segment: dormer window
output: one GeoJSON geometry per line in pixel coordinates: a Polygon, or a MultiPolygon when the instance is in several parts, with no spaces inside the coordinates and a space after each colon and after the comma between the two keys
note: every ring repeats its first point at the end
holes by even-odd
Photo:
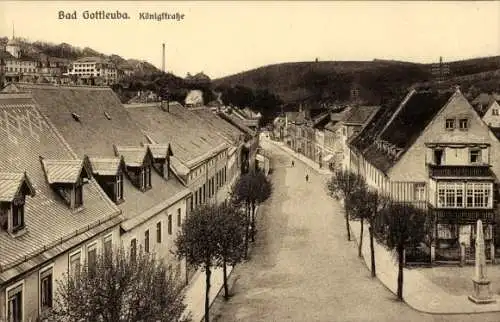
{"type": "Polygon", "coordinates": [[[29,195],[33,197],[35,195],[35,191],[25,173],[18,173],[0,172],[0,229],[6,231],[11,234],[16,234],[25,228],[25,196],[29,195]]]}
{"type": "Polygon", "coordinates": [[[156,144],[149,144],[148,146],[151,151],[153,158],[153,167],[163,178],[168,179],[170,175],[170,157],[173,156],[172,150],[170,144],[166,145],[156,144]]]}
{"type": "Polygon", "coordinates": [[[152,187],[151,182],[151,169],[154,159],[151,150],[147,147],[133,147],[115,146],[115,153],[123,158],[124,163],[127,176],[136,187],[142,191],[148,190],[152,187]]]}
{"type": "Polygon", "coordinates": [[[124,179],[123,172],[126,168],[122,158],[91,158],[90,160],[94,177],[110,199],[116,203],[121,203],[123,200],[123,187],[124,179]]]}
{"type": "Polygon", "coordinates": [[[91,170],[90,162],[86,156],[81,160],[52,160],[41,158],[42,166],[47,180],[49,184],[60,196],[65,203],[73,210],[82,209],[84,200],[83,195],[83,185],[90,177],[91,170]]]}

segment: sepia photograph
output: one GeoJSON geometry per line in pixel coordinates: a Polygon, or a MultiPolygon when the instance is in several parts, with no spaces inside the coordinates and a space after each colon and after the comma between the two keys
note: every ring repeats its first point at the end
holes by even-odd
{"type": "Polygon", "coordinates": [[[500,322],[500,1],[19,1],[0,1],[0,322],[500,322]]]}

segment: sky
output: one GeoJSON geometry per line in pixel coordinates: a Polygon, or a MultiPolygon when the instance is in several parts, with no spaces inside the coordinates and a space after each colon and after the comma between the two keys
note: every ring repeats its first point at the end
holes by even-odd
{"type": "Polygon", "coordinates": [[[275,63],[303,61],[352,60],[392,59],[426,63],[438,61],[440,56],[446,61],[486,56],[500,55],[500,1],[462,2],[444,2],[322,1],[318,2],[304,1],[240,1],[181,1],[131,1],[127,2],[67,1],[1,1],[0,6],[0,36],[12,36],[13,24],[16,37],[58,43],[65,42],[78,47],[90,47],[105,54],[117,54],[123,57],[146,60],[161,69],[162,63],[162,43],[166,43],[166,70],[183,77],[188,73],[204,72],[212,79],[275,63]],[[86,9],[89,13],[98,11],[127,13],[130,19],[83,19],[86,9]],[[140,19],[140,12],[184,15],[182,20],[166,19],[161,21],[140,19]],[[59,19],[59,11],[77,14],[78,19],[59,19]]]}

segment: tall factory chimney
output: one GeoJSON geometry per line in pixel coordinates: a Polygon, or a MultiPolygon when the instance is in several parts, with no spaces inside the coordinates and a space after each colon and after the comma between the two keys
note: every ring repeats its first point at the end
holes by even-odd
{"type": "Polygon", "coordinates": [[[162,46],[162,72],[166,73],[165,72],[165,43],[163,43],[162,46]]]}

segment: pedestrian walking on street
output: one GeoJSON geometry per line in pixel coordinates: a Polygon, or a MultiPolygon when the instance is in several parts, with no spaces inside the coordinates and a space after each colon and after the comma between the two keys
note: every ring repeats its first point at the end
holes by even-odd
{"type": "Polygon", "coordinates": [[[307,182],[308,182],[308,178],[309,178],[307,173],[305,177],[306,181],[307,182]]]}
{"type": "Polygon", "coordinates": [[[291,165],[292,163],[292,167],[294,167],[294,161],[293,159],[291,165]]]}

